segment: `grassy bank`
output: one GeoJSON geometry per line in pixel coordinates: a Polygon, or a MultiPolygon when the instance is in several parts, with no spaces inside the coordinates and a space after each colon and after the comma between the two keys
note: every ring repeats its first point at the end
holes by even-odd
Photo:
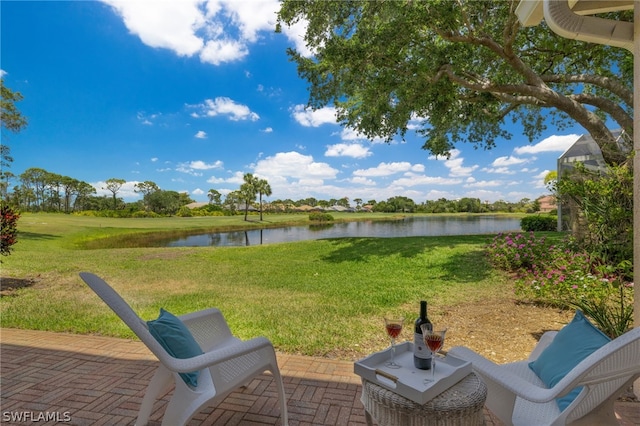
{"type": "MultiPolygon", "coordinates": [[[[19,241],[12,255],[3,259],[2,276],[28,280],[34,284],[11,292],[0,299],[1,325],[11,327],[132,337],[127,328],[80,280],[77,272],[88,271],[104,276],[144,319],[156,318],[160,307],[179,314],[214,306],[222,310],[235,333],[241,338],[266,335],[279,350],[310,355],[356,357],[388,345],[382,326],[382,315],[391,314],[415,318],[419,300],[427,299],[433,312],[509,290],[504,276],[493,271],[485,261],[483,249],[490,236],[332,239],[260,246],[238,247],[79,249],[85,244],[110,236],[174,229],[237,229],[245,224],[241,217],[142,219],[110,219],[41,214],[24,214],[19,223],[19,241]]],[[[270,223],[290,224],[300,219],[300,215],[265,216],[270,223]]]]}

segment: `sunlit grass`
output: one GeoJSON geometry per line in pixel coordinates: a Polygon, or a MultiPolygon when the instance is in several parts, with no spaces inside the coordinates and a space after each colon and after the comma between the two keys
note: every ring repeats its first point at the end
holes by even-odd
{"type": "MultiPolygon", "coordinates": [[[[4,259],[2,277],[34,278],[38,282],[33,286],[18,290],[0,300],[1,326],[8,327],[132,337],[131,331],[79,280],[78,272],[89,271],[102,276],[127,300],[143,319],[154,319],[161,306],[177,315],[214,306],[221,309],[234,332],[242,339],[264,334],[280,351],[321,356],[357,356],[388,345],[382,326],[382,317],[386,314],[403,315],[410,319],[416,317],[419,300],[428,300],[431,312],[445,311],[447,307],[476,300],[505,290],[505,278],[493,272],[482,253],[489,236],[330,239],[247,247],[137,248],[80,250],[74,244],[86,236],[102,235],[106,221],[96,219],[55,215],[30,215],[22,218],[20,241],[12,255],[4,259]]],[[[109,219],[108,224],[114,234],[126,232],[116,227],[121,219],[109,219]]],[[[157,223],[150,220],[150,227],[169,229],[169,222],[157,223]]],[[[141,224],[124,219],[125,229],[141,224]]]]}

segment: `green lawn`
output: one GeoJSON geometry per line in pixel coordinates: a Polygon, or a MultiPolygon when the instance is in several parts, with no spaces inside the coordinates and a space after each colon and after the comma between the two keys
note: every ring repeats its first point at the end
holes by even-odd
{"type": "MultiPolygon", "coordinates": [[[[490,236],[331,239],[246,247],[138,248],[82,249],[87,243],[109,236],[174,229],[236,228],[247,224],[239,217],[142,219],[109,219],[50,214],[24,214],[19,221],[19,242],[10,256],[3,258],[1,277],[33,279],[35,284],[0,298],[1,325],[9,327],[133,337],[127,328],[81,281],[77,272],[90,271],[102,276],[127,300],[143,319],[155,319],[160,307],[179,314],[214,306],[221,309],[235,334],[242,338],[264,335],[281,351],[320,356],[359,356],[389,345],[381,325],[384,314],[403,315],[411,320],[417,315],[419,300],[427,299],[433,312],[509,290],[504,275],[493,271],[485,261],[483,249],[490,236]]],[[[293,223],[307,217],[298,215],[264,216],[270,224],[293,223]]]]}

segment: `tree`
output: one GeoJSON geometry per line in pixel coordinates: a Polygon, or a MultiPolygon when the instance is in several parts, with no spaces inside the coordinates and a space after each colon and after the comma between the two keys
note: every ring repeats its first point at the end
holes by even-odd
{"type": "Polygon", "coordinates": [[[258,179],[256,183],[256,189],[259,195],[260,217],[260,221],[264,220],[263,219],[263,210],[262,197],[263,195],[268,196],[272,195],[272,190],[267,180],[265,179],[258,179]]]}
{"type": "MultiPolygon", "coordinates": [[[[27,126],[27,121],[17,108],[15,104],[24,98],[19,92],[14,92],[4,85],[4,80],[0,78],[0,120],[2,132],[2,139],[6,142],[5,130],[17,133],[27,126]]],[[[0,168],[5,169],[13,160],[10,154],[10,147],[3,142],[0,146],[0,168]]]]}
{"type": "Polygon", "coordinates": [[[149,181],[145,181],[143,182],[139,182],[134,185],[134,192],[143,194],[143,200],[145,211],[149,209],[149,196],[156,191],[160,189],[155,182],[149,181]]]}
{"type": "Polygon", "coordinates": [[[235,213],[238,203],[242,200],[240,191],[236,190],[237,191],[232,191],[226,195],[225,202],[225,204],[232,214],[236,214],[235,213]]]}
{"type": "MultiPolygon", "coordinates": [[[[599,145],[608,164],[615,165],[625,161],[625,156],[608,127],[613,122],[633,138],[633,54],[622,49],[570,40],[556,35],[545,25],[525,28],[520,25],[514,12],[520,0],[498,1],[465,1],[372,2],[367,0],[343,1],[308,1],[284,0],[279,11],[276,30],[304,19],[308,24],[304,40],[315,56],[309,59],[291,48],[288,53],[297,64],[299,75],[309,82],[310,106],[315,109],[330,105],[335,106],[342,125],[355,129],[370,138],[381,137],[389,141],[399,134],[402,138],[417,118],[422,118],[420,133],[425,139],[423,148],[436,155],[447,155],[458,142],[468,141],[477,147],[492,148],[499,137],[508,139],[512,136],[504,127],[506,119],[522,123],[524,134],[532,141],[541,135],[548,117],[561,129],[573,121],[584,127],[599,145]]],[[[610,13],[616,20],[632,20],[632,12],[610,13]]]]}
{"type": "Polygon", "coordinates": [[[245,211],[244,220],[247,221],[249,204],[255,201],[258,192],[257,188],[258,180],[253,174],[249,173],[245,173],[243,177],[244,183],[241,185],[239,193],[240,193],[240,198],[244,203],[244,209],[245,211]]]}
{"type": "Polygon", "coordinates": [[[182,195],[176,191],[164,190],[158,190],[149,194],[148,197],[149,206],[152,211],[158,214],[173,215],[178,212],[180,208],[184,205],[182,195]]]}
{"type": "Polygon", "coordinates": [[[218,191],[214,189],[210,189],[207,194],[209,201],[209,203],[216,206],[220,206],[221,204],[221,200],[222,194],[218,191]]]}
{"type": "Polygon", "coordinates": [[[126,182],[124,179],[111,178],[105,181],[106,186],[102,188],[111,192],[113,201],[113,209],[116,210],[117,208],[117,200],[116,195],[121,188],[126,182]]]}
{"type": "Polygon", "coordinates": [[[83,210],[88,209],[91,197],[95,195],[97,191],[92,185],[83,181],[79,181],[76,190],[76,197],[73,206],[73,210],[83,210]]]}
{"type": "MultiPolygon", "coordinates": [[[[570,176],[563,176],[555,182],[556,193],[559,203],[569,203],[569,214],[572,205],[578,207],[580,216],[586,219],[586,230],[580,229],[574,233],[585,245],[591,253],[597,253],[605,260],[611,264],[616,265],[633,257],[633,178],[630,168],[623,166],[611,166],[602,171],[589,170],[581,163],[576,163],[575,168],[570,172],[570,176]]],[[[575,226],[581,228],[580,220],[576,220],[575,226]]]]}
{"type": "Polygon", "coordinates": [[[20,179],[25,192],[32,195],[35,204],[34,209],[40,210],[44,210],[45,191],[47,183],[47,177],[49,172],[41,168],[29,168],[20,175],[20,179]]]}

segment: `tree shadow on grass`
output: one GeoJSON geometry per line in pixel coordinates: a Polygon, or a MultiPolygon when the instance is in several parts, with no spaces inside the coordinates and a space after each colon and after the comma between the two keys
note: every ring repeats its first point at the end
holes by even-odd
{"type": "Polygon", "coordinates": [[[61,238],[62,237],[50,234],[38,233],[19,231],[18,234],[18,239],[31,240],[37,241],[38,240],[52,240],[61,238]]]}
{"type": "Polygon", "coordinates": [[[467,282],[474,282],[486,279],[490,274],[491,269],[486,260],[483,248],[488,240],[487,235],[478,235],[474,236],[418,237],[392,238],[334,238],[325,240],[333,244],[335,248],[332,252],[320,259],[330,263],[353,262],[366,262],[372,257],[390,256],[394,255],[409,258],[416,257],[443,247],[454,247],[459,244],[473,244],[477,246],[464,253],[451,255],[444,263],[438,266],[446,271],[438,279],[446,281],[467,282]]]}
{"type": "Polygon", "coordinates": [[[15,294],[15,291],[22,288],[26,288],[32,286],[37,283],[37,279],[26,278],[24,279],[20,278],[4,277],[0,277],[0,297],[10,296],[15,294]]]}

